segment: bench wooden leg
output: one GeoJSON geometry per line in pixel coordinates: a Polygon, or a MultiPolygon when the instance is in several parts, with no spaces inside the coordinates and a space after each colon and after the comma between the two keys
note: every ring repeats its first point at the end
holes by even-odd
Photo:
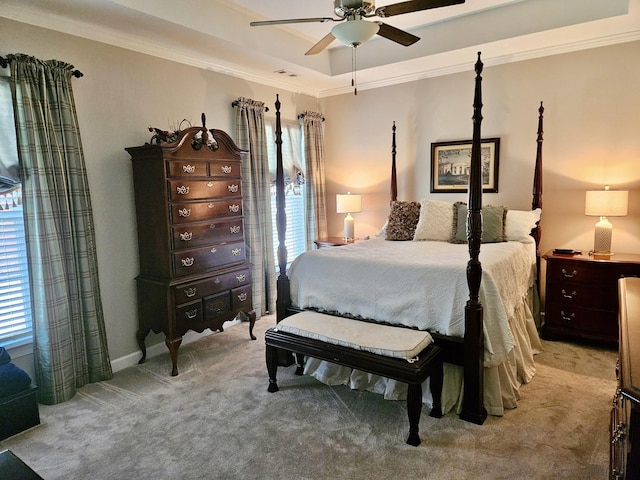
{"type": "Polygon", "coordinates": [[[295,354],[294,354],[296,361],[297,366],[296,368],[295,375],[300,376],[302,376],[304,371],[304,355],[302,354],[297,353],[295,354]]]}
{"type": "Polygon", "coordinates": [[[266,363],[269,377],[269,381],[268,392],[276,392],[279,390],[276,379],[278,362],[278,349],[272,346],[268,345],[266,347],[266,363]]]}
{"type": "Polygon", "coordinates": [[[419,423],[422,407],[422,387],[420,383],[415,384],[408,384],[407,404],[407,408],[410,428],[409,432],[409,436],[406,443],[413,446],[418,446],[421,442],[419,435],[419,423]]]}
{"type": "Polygon", "coordinates": [[[430,386],[433,402],[433,406],[429,416],[436,418],[440,418],[443,416],[442,411],[442,404],[441,404],[443,384],[443,362],[439,362],[435,366],[430,376],[430,386]]]}

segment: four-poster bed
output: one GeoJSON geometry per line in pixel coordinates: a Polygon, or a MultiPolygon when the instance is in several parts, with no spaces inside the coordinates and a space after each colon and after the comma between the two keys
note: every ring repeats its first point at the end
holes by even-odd
{"type": "MultiPolygon", "coordinates": [[[[481,425],[486,418],[485,398],[497,395],[489,389],[515,389],[533,376],[532,356],[539,341],[528,303],[519,297],[534,293],[539,259],[538,247],[540,231],[535,220],[527,229],[534,241],[512,241],[483,245],[481,129],[482,115],[482,63],[478,53],[474,93],[473,134],[466,219],[467,231],[466,246],[454,245],[444,242],[397,242],[375,239],[335,249],[324,249],[307,252],[296,259],[288,273],[285,242],[286,225],[280,131],[280,103],[276,100],[277,194],[278,260],[280,270],[277,282],[277,322],[305,310],[314,310],[358,321],[371,322],[429,332],[442,352],[443,362],[461,367],[459,391],[462,399],[458,411],[462,419],[481,425]],[[386,285],[399,283],[404,270],[409,271],[416,267],[434,271],[435,280],[409,281],[414,287],[397,293],[390,289],[379,290],[371,281],[386,285]],[[363,271],[364,278],[350,276],[346,285],[334,277],[326,278],[336,267],[330,257],[338,257],[338,263],[354,261],[352,271],[363,271]],[[466,297],[462,302],[458,293],[443,308],[448,314],[444,321],[437,318],[442,310],[432,311],[431,294],[440,288],[448,291],[437,293],[440,299],[451,291],[463,291],[466,297]],[[322,291],[316,278],[324,285],[333,284],[346,291],[348,298],[339,296],[337,289],[322,291]],[[401,260],[393,261],[387,252],[391,249],[399,251],[401,260]],[[375,268],[372,256],[381,259],[385,268],[375,268]],[[492,386],[485,391],[485,372],[489,373],[492,386]],[[447,272],[449,283],[437,272],[447,272]],[[388,309],[381,299],[395,305],[388,309]],[[461,260],[460,251],[468,257],[461,260]],[[358,284],[364,284],[363,289],[357,290],[358,284]]],[[[539,107],[538,142],[534,177],[532,209],[539,211],[542,205],[542,130],[543,108],[539,107]]],[[[392,149],[391,202],[397,202],[395,127],[394,123],[392,149]]],[[[312,357],[305,367],[305,373],[322,371],[312,357]]],[[[285,352],[279,352],[279,365],[291,365],[292,357],[285,352]]],[[[421,270],[417,278],[426,279],[425,270],[421,270]]],[[[499,407],[488,413],[501,415],[499,407]]],[[[286,350],[286,344],[277,345],[286,350]]]]}

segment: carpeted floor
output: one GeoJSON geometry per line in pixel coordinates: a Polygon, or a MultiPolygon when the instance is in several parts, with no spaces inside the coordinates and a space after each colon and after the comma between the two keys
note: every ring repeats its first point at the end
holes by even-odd
{"type": "Polygon", "coordinates": [[[279,393],[267,393],[268,380],[264,358],[264,331],[276,322],[271,315],[256,322],[257,341],[249,341],[247,324],[236,325],[180,348],[179,357],[180,376],[171,377],[168,353],[151,358],[145,364],[117,372],[113,380],[83,387],[71,401],[55,406],[40,406],[42,425],[1,442],[0,449],[8,448],[46,479],[280,479],[606,479],[608,470],[608,420],[615,383],[616,351],[559,342],[544,342],[545,352],[536,357],[538,372],[531,383],[522,387],[520,405],[500,418],[490,416],[482,427],[461,421],[452,413],[440,419],[432,419],[425,408],[420,422],[422,443],[417,449],[404,443],[408,428],[405,402],[388,401],[375,394],[350,390],[347,386],[329,387],[309,377],[295,377],[293,367],[278,370],[279,393]]]}

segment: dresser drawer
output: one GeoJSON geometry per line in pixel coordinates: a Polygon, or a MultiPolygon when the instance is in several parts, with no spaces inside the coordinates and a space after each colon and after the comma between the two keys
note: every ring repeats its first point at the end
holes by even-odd
{"type": "Polygon", "coordinates": [[[236,288],[231,291],[232,305],[233,310],[242,310],[247,311],[252,309],[252,290],[251,285],[246,285],[241,287],[236,288]]]}
{"type": "Polygon", "coordinates": [[[242,193],[241,183],[240,179],[226,180],[181,180],[173,179],[168,181],[170,201],[174,201],[195,200],[219,197],[240,197],[242,193]]]}
{"type": "Polygon", "coordinates": [[[208,172],[208,163],[200,161],[190,161],[186,159],[182,161],[175,161],[167,162],[168,177],[190,177],[207,176],[208,172]]]}
{"type": "Polygon", "coordinates": [[[182,305],[176,307],[176,327],[178,331],[183,332],[190,329],[195,325],[201,324],[203,320],[203,315],[202,302],[200,300],[182,305]]]}
{"type": "Polygon", "coordinates": [[[232,199],[227,199],[213,200],[204,202],[182,203],[178,203],[170,204],[170,220],[173,225],[210,220],[212,217],[219,217],[238,216],[242,215],[242,200],[237,197],[232,199]]]}
{"type": "Polygon", "coordinates": [[[208,322],[223,318],[231,312],[231,305],[229,292],[227,290],[226,292],[204,298],[204,304],[205,320],[208,322]]]}
{"type": "Polygon", "coordinates": [[[215,243],[222,243],[240,241],[244,240],[243,223],[243,219],[240,217],[232,219],[207,223],[188,224],[178,227],[172,227],[173,248],[177,250],[197,246],[215,243]]]}
{"type": "Polygon", "coordinates": [[[580,336],[600,339],[613,342],[618,340],[617,312],[591,309],[569,304],[561,303],[551,303],[545,315],[545,322],[547,327],[558,333],[574,334],[578,333],[580,336]]]}
{"type": "Polygon", "coordinates": [[[615,311],[617,303],[617,289],[594,284],[583,284],[575,282],[561,281],[557,281],[548,286],[546,294],[548,299],[551,303],[562,303],[566,305],[577,306],[588,308],[615,311]]]}
{"type": "Polygon", "coordinates": [[[638,275],[639,266],[634,264],[630,264],[610,262],[576,262],[557,260],[548,263],[548,270],[547,275],[551,280],[559,282],[569,281],[583,283],[588,283],[602,285],[615,285],[618,279],[622,276],[629,276],[638,275]]]}
{"type": "Polygon", "coordinates": [[[175,274],[179,276],[198,273],[216,268],[239,263],[243,263],[246,259],[246,250],[243,242],[233,242],[235,243],[218,244],[176,252],[172,253],[175,274]]]}
{"type": "Polygon", "coordinates": [[[251,279],[249,266],[240,269],[225,273],[211,276],[205,279],[180,285],[173,287],[173,294],[176,306],[178,305],[214,294],[223,291],[227,291],[233,288],[249,283],[251,279]]]}
{"type": "Polygon", "coordinates": [[[235,177],[240,178],[241,174],[241,165],[239,162],[219,161],[213,161],[209,163],[209,175],[213,177],[235,177]]]}

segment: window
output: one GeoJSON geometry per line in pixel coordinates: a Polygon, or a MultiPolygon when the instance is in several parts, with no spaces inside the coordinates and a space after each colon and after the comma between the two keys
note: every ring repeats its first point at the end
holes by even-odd
{"type": "Polygon", "coordinates": [[[12,347],[30,343],[32,338],[31,302],[23,216],[21,184],[19,180],[17,150],[10,86],[7,77],[0,77],[0,140],[0,346],[12,347]]]}
{"type": "MultiPolygon", "coordinates": [[[[305,186],[303,166],[303,139],[302,130],[299,125],[289,124],[282,124],[282,148],[285,183],[285,209],[287,221],[287,226],[285,240],[285,245],[287,249],[287,268],[295,258],[306,250],[306,225],[305,186]]],[[[276,195],[275,184],[276,162],[275,128],[273,124],[266,124],[269,166],[272,175],[271,206],[273,225],[273,233],[274,255],[276,267],[278,267],[278,259],[277,255],[278,239],[276,216],[276,195]]]]}

